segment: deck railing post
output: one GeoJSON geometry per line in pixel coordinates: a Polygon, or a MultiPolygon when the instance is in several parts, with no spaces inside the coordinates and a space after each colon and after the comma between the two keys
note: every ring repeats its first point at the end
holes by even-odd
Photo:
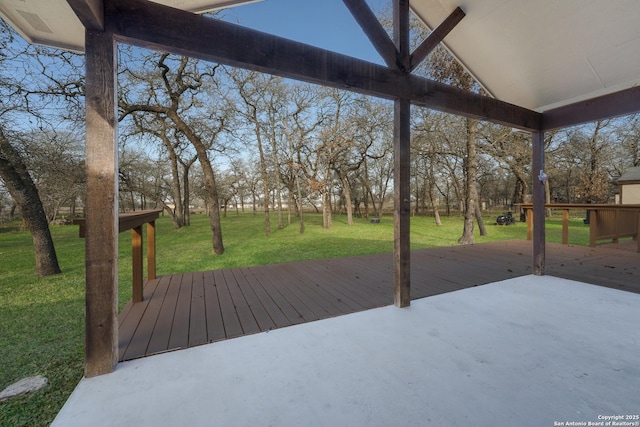
{"type": "Polygon", "coordinates": [[[132,299],[134,303],[143,301],[143,247],[142,243],[143,239],[142,234],[142,226],[138,226],[133,228],[132,229],[132,299]]]}
{"type": "Polygon", "coordinates": [[[569,209],[563,209],[562,224],[562,242],[563,246],[568,244],[569,224],[569,209]]]}
{"type": "Polygon", "coordinates": [[[589,246],[595,248],[598,235],[598,209],[588,209],[589,214],[588,214],[590,230],[590,237],[589,246]]]}
{"type": "Polygon", "coordinates": [[[147,225],[147,276],[148,280],[152,280],[156,279],[156,247],[155,224],[155,220],[151,220],[147,225]]]}
{"type": "Polygon", "coordinates": [[[533,239],[533,209],[531,208],[526,208],[525,211],[526,220],[527,228],[527,240],[530,241],[533,239]]]}

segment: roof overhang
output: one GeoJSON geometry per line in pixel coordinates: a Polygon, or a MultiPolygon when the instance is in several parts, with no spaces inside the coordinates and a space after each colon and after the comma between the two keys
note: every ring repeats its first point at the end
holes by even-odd
{"type": "MultiPolygon", "coordinates": [[[[0,16],[6,21],[23,37],[30,43],[79,52],[84,52],[85,26],[90,19],[95,27],[99,26],[103,7],[101,0],[1,0],[0,5],[0,16]],[[87,10],[87,13],[80,17],[73,11],[87,10]],[[92,15],[93,19],[88,17],[92,15]],[[74,5],[73,9],[70,4],[74,5]]],[[[196,13],[202,13],[233,6],[260,1],[262,0],[151,0],[153,2],[196,13]]]]}
{"type": "Polygon", "coordinates": [[[539,112],[544,112],[585,100],[608,95],[640,85],[640,26],[636,25],[640,12],[640,3],[636,0],[535,0],[411,0],[411,6],[415,14],[430,28],[434,28],[457,7],[463,8],[466,16],[444,40],[444,44],[490,94],[500,100],[539,112]]]}

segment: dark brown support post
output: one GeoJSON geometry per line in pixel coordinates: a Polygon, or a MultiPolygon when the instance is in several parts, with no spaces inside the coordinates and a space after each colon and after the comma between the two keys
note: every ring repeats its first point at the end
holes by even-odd
{"type": "Polygon", "coordinates": [[[118,358],[118,328],[117,317],[118,295],[118,277],[117,250],[118,246],[117,147],[116,135],[117,127],[115,98],[116,94],[116,44],[112,34],[86,30],[86,160],[87,182],[86,212],[86,318],[85,376],[90,377],[114,372],[118,358]]]}
{"type": "Polygon", "coordinates": [[[132,241],[132,299],[133,303],[142,302],[143,298],[143,245],[142,226],[132,228],[132,241]]]}
{"type": "Polygon", "coordinates": [[[410,178],[410,163],[409,126],[410,104],[408,100],[402,99],[395,101],[394,114],[395,118],[394,141],[394,221],[394,269],[395,273],[394,282],[394,304],[399,307],[405,307],[410,305],[410,178]]]}
{"type": "Polygon", "coordinates": [[[155,224],[155,220],[151,220],[147,225],[147,277],[150,281],[156,279],[156,247],[155,224]]]}
{"type": "MultiPolygon", "coordinates": [[[[394,107],[394,304],[399,307],[406,307],[410,305],[410,167],[410,101],[406,99],[396,99],[394,107]]],[[[394,0],[394,38],[399,54],[399,60],[404,68],[408,71],[409,59],[409,0],[394,0]]]]}
{"type": "Polygon", "coordinates": [[[546,176],[544,172],[544,132],[533,132],[532,136],[533,156],[533,183],[532,190],[533,194],[532,198],[533,206],[533,275],[545,275],[545,189],[544,180],[546,180],[546,176]]]}

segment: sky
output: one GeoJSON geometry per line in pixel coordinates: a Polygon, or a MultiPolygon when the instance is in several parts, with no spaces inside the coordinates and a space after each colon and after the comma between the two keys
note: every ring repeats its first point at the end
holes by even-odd
{"type": "MultiPolygon", "coordinates": [[[[318,1],[296,0],[263,0],[258,2],[235,7],[223,11],[223,19],[258,30],[354,57],[381,64],[382,60],[373,47],[360,27],[344,4],[342,0],[326,0],[318,1]]],[[[374,13],[385,7],[390,2],[387,0],[367,0],[374,13]]]]}

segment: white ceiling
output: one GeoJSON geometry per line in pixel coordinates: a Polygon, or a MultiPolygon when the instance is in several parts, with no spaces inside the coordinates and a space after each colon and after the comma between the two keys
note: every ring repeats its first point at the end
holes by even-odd
{"type": "Polygon", "coordinates": [[[444,40],[449,49],[492,95],[501,100],[541,112],[556,107],[633,87],[640,83],[640,0],[410,0],[413,11],[430,28],[434,28],[459,5],[467,15],[444,40]]]}
{"type": "MultiPolygon", "coordinates": [[[[80,52],[84,51],[84,27],[71,8],[65,0],[0,0],[0,16],[14,28],[28,41],[32,43],[61,48],[80,52]]],[[[217,9],[261,0],[150,0],[158,3],[184,10],[201,13],[217,9]]]]}

